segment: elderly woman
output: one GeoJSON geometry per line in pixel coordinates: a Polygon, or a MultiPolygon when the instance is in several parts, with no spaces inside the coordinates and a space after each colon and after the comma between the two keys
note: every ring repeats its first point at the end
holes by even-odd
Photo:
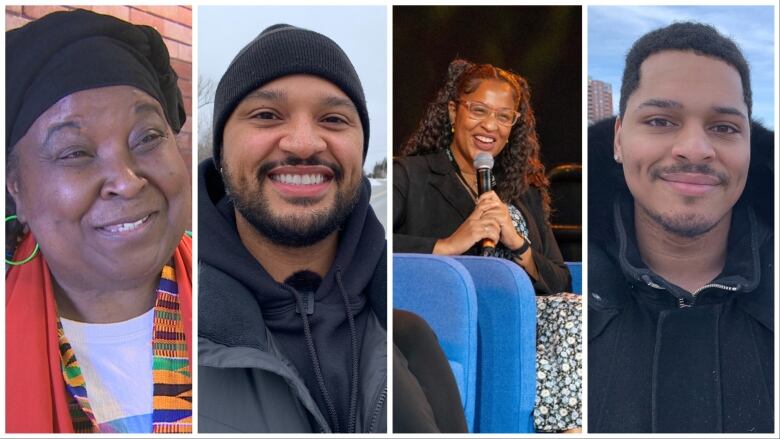
{"type": "Polygon", "coordinates": [[[162,37],[152,28],[81,10],[49,15],[6,34],[6,115],[7,193],[12,199],[5,223],[18,221],[24,234],[8,237],[12,252],[6,282],[6,427],[8,432],[191,432],[191,241],[184,233],[192,210],[188,171],[178,150],[175,136],[185,120],[183,102],[162,37]]]}
{"type": "Polygon", "coordinates": [[[421,123],[403,147],[402,157],[394,161],[394,251],[429,253],[445,255],[481,254],[480,243],[487,239],[496,244],[492,254],[515,262],[529,275],[537,294],[537,390],[535,424],[538,431],[565,431],[581,427],[581,305],[579,297],[565,292],[570,288],[570,275],[564,263],[548,222],[550,198],[547,189],[548,185],[539,156],[539,147],[528,86],[523,77],[490,65],[479,65],[456,59],[450,65],[446,83],[429,106],[421,123]],[[479,195],[474,160],[480,152],[487,152],[495,159],[493,189],[479,195]]]}

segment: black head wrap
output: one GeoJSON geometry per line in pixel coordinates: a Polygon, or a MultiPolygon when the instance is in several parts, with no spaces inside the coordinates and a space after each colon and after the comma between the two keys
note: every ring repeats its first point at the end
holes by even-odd
{"type": "Polygon", "coordinates": [[[83,10],[56,12],[6,33],[6,153],[8,154],[40,115],[62,98],[79,91],[117,85],[128,85],[138,88],[158,100],[172,129],[178,134],[186,118],[182,96],[177,84],[178,77],[170,65],[169,54],[160,34],[152,27],[132,24],[113,17],[83,10]]]}

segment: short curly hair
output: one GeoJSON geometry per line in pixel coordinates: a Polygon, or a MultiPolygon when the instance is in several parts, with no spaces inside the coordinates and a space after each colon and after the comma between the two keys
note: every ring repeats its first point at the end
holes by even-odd
{"type": "Polygon", "coordinates": [[[430,154],[449,148],[453,140],[452,127],[448,111],[449,101],[457,101],[462,95],[474,92],[484,80],[495,79],[503,81],[510,85],[517,108],[521,115],[518,121],[511,129],[507,145],[496,158],[494,170],[498,177],[496,191],[500,199],[506,203],[519,203],[522,195],[532,185],[540,191],[545,218],[549,221],[550,207],[549,184],[540,156],[540,149],[534,114],[530,104],[530,90],[526,80],[521,76],[488,64],[475,64],[462,59],[455,59],[450,63],[445,84],[438,92],[435,98],[428,105],[423,118],[416,129],[402,146],[401,151],[402,156],[430,154]]]}
{"type": "Polygon", "coordinates": [[[749,65],[735,42],[729,38],[721,34],[712,26],[694,22],[677,22],[665,27],[649,32],[638,39],[633,45],[627,55],[622,80],[619,113],[622,119],[625,115],[627,101],[630,96],[639,86],[641,64],[650,56],[657,53],[670,50],[691,51],[696,54],[716,58],[723,61],[736,69],[741,77],[744,101],[747,106],[749,117],[752,112],[752,96],[749,65]]]}

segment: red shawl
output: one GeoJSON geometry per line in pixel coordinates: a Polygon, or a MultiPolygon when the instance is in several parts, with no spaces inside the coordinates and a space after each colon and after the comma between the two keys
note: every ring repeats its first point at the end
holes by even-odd
{"type": "MultiPolygon", "coordinates": [[[[43,254],[38,254],[33,260],[23,265],[12,267],[6,274],[6,433],[72,433],[73,430],[62,372],[57,330],[57,316],[51,276],[43,254]]],[[[174,266],[178,286],[179,302],[186,334],[189,357],[192,364],[192,239],[185,235],[173,254],[174,266]]],[[[30,255],[35,245],[34,239],[29,234],[16,251],[17,255],[30,255]]]]}

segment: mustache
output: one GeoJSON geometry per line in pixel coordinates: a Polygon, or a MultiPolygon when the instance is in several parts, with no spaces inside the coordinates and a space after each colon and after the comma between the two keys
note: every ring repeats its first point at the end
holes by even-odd
{"type": "Polygon", "coordinates": [[[309,157],[304,159],[296,156],[289,156],[283,159],[265,162],[258,168],[257,175],[259,181],[265,178],[269,172],[278,167],[285,166],[323,166],[330,169],[334,176],[334,181],[341,182],[343,178],[343,168],[336,163],[327,161],[317,157],[309,157]]]}
{"type": "Polygon", "coordinates": [[[686,173],[706,175],[716,177],[721,185],[729,182],[729,178],[725,173],[717,171],[711,168],[709,164],[676,163],[672,165],[663,167],[656,167],[651,170],[650,174],[653,179],[660,179],[665,175],[671,174],[686,173]]]}

